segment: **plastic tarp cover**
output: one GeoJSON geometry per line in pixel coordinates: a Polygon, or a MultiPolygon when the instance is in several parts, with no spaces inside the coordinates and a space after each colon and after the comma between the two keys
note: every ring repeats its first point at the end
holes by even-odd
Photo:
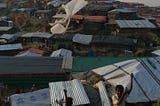
{"type": "Polygon", "coordinates": [[[61,6],[65,9],[66,13],[67,14],[71,16],[72,16],[76,13],[86,5],[88,4],[88,2],[84,0],[73,0],[69,2],[65,5],[63,5],[61,6]]]}
{"type": "Polygon", "coordinates": [[[75,35],[72,40],[74,42],[82,44],[89,45],[91,43],[92,39],[93,36],[91,35],[87,35],[79,34],[75,34],[75,35]]]}
{"type": "Polygon", "coordinates": [[[154,54],[158,56],[160,56],[160,50],[156,50],[151,53],[154,54]]]}
{"type": "Polygon", "coordinates": [[[153,58],[135,59],[126,61],[102,67],[95,69],[91,70],[94,72],[98,74],[108,81],[110,83],[113,85],[121,84],[125,88],[130,86],[130,74],[132,73],[134,74],[133,87],[133,88],[128,98],[127,97],[127,102],[132,103],[142,102],[146,102],[155,101],[160,99],[160,68],[159,70],[160,63],[160,59],[158,56],[157,58],[153,58]],[[122,68],[119,68],[120,67],[122,68]]]}
{"type": "Polygon", "coordinates": [[[36,91],[25,93],[19,94],[15,94],[10,96],[11,100],[11,102],[12,106],[50,106],[50,97],[49,90],[50,89],[47,88],[43,89],[36,91]]]}
{"type": "Polygon", "coordinates": [[[53,53],[49,56],[52,57],[71,57],[72,55],[72,51],[65,49],[64,50],[63,48],[58,50],[51,52],[53,53]]]}
{"type": "Polygon", "coordinates": [[[17,57],[26,56],[30,56],[33,57],[31,56],[38,57],[43,55],[31,52],[25,52],[25,53],[17,55],[15,56],[17,57]]]}
{"type": "MultiPolygon", "coordinates": [[[[60,34],[65,33],[67,29],[70,22],[70,18],[77,12],[85,6],[88,2],[84,0],[73,0],[69,2],[65,5],[62,5],[61,8],[64,9],[64,10],[66,14],[67,15],[63,14],[64,17],[58,19],[58,20],[56,19],[54,23],[50,23],[50,25],[53,27],[50,29],[53,34],[60,34]]],[[[56,15],[55,16],[56,18],[56,15]]]]}

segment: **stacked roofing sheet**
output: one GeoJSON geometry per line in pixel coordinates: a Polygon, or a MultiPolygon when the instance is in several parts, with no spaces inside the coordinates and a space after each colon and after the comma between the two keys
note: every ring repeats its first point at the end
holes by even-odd
{"type": "Polygon", "coordinates": [[[55,82],[49,83],[50,90],[51,104],[53,106],[59,106],[55,101],[57,98],[58,100],[63,98],[64,100],[64,94],[63,90],[66,89],[67,91],[67,93],[68,97],[72,97],[73,99],[73,106],[88,104],[90,104],[89,98],[88,97],[83,87],[83,86],[79,80],[75,79],[76,80],[69,81],[59,82],[55,82]]]}
{"type": "Polygon", "coordinates": [[[147,20],[116,20],[117,23],[120,28],[139,28],[137,29],[144,28],[156,28],[156,26],[147,20]]]}

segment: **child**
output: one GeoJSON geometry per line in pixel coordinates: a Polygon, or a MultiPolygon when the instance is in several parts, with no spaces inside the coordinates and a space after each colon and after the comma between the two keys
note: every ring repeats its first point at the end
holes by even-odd
{"type": "Polygon", "coordinates": [[[56,103],[60,105],[61,106],[63,106],[64,103],[64,106],[72,106],[73,104],[73,99],[72,98],[67,96],[67,90],[65,88],[64,91],[65,99],[63,99],[57,100],[56,98],[56,103]]]}
{"type": "Polygon", "coordinates": [[[128,89],[126,88],[124,92],[124,87],[121,85],[117,85],[115,89],[115,93],[112,97],[112,102],[113,106],[125,106],[125,101],[128,96],[130,93],[132,89],[133,79],[133,73],[131,73],[130,85],[130,89],[128,89]]]}

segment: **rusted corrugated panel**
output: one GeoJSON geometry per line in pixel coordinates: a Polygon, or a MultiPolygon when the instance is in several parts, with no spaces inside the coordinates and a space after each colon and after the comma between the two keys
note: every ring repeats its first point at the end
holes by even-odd
{"type": "Polygon", "coordinates": [[[76,106],[74,105],[79,105],[90,104],[89,98],[88,97],[83,87],[83,86],[79,80],[75,79],[76,80],[69,81],[59,82],[55,82],[49,83],[50,91],[51,102],[52,106],[60,106],[55,102],[56,98],[58,100],[63,98],[64,100],[64,91],[62,90],[66,89],[67,91],[67,95],[68,97],[72,97],[73,99],[73,105],[76,106]]]}

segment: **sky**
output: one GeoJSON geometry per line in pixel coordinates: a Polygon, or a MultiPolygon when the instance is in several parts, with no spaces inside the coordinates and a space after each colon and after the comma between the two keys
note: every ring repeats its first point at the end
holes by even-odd
{"type": "Polygon", "coordinates": [[[117,1],[128,2],[136,2],[143,3],[143,4],[155,7],[156,6],[160,6],[160,0],[119,0],[117,1]]]}

